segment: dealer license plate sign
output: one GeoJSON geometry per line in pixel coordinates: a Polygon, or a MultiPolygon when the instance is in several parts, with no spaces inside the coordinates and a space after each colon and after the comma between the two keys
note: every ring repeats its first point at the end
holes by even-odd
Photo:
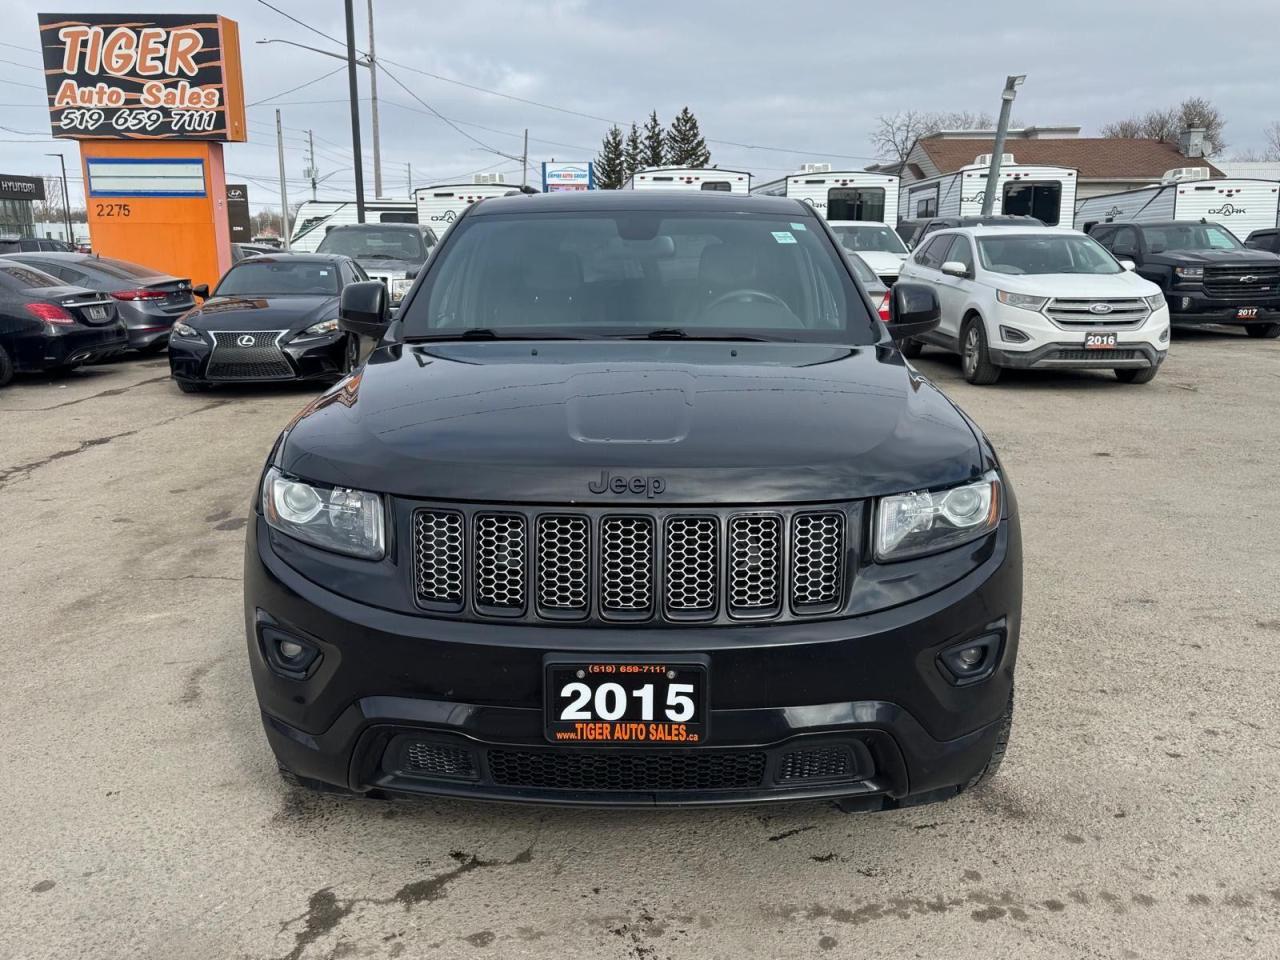
{"type": "Polygon", "coordinates": [[[98,320],[106,319],[107,313],[106,308],[102,306],[90,306],[88,309],[88,314],[91,319],[98,320]]]}
{"type": "Polygon", "coordinates": [[[1256,319],[1258,315],[1258,307],[1239,307],[1237,310],[1237,319],[1246,320],[1256,319]]]}
{"type": "Polygon", "coordinates": [[[1118,344],[1118,334],[1114,331],[1090,331],[1085,334],[1084,349],[1089,350],[1102,350],[1115,349],[1118,344]]]}
{"type": "Polygon", "coordinates": [[[613,658],[596,660],[548,658],[545,664],[544,726],[546,738],[553,743],[589,745],[644,746],[690,746],[705,743],[707,735],[708,666],[705,660],[691,660],[687,657],[678,660],[613,658]]]}

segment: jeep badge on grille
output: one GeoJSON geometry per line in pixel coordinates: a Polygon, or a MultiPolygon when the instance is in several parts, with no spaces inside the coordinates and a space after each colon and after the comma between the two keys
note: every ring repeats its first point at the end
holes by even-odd
{"type": "Polygon", "coordinates": [[[665,493],[665,480],[660,476],[638,475],[630,477],[612,476],[607,470],[601,472],[599,480],[587,483],[589,491],[595,494],[602,494],[608,492],[619,494],[630,492],[636,494],[644,494],[649,498],[665,493]]]}

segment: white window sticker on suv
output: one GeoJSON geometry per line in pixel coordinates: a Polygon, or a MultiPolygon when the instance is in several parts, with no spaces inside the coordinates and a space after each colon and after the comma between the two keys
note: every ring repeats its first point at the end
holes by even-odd
{"type": "Polygon", "coordinates": [[[797,242],[793,234],[788,231],[776,231],[771,234],[778,244],[793,244],[797,242]]]}
{"type": "Polygon", "coordinates": [[[806,232],[807,228],[805,224],[801,223],[791,222],[790,227],[794,230],[798,232],[806,232]]]}

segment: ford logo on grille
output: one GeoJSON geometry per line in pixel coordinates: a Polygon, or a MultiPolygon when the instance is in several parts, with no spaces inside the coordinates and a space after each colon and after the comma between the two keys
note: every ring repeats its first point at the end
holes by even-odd
{"type": "Polygon", "coordinates": [[[1239,278],[1240,282],[1245,283],[1252,283],[1256,282],[1258,278],[1253,275],[1244,275],[1239,278]]]}
{"type": "Polygon", "coordinates": [[[1100,315],[1112,313],[1113,309],[1112,304],[1101,302],[1096,303],[1092,303],[1088,308],[1091,313],[1100,315]]]}
{"type": "Polygon", "coordinates": [[[238,337],[236,341],[237,345],[241,347],[251,347],[255,345],[256,341],[255,337],[251,335],[246,334],[238,337]]]}

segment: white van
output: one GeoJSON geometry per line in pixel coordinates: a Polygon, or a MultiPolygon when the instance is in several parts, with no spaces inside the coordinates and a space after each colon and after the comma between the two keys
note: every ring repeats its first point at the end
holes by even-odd
{"type": "Polygon", "coordinates": [[[470,183],[438,184],[415,189],[414,193],[419,224],[430,226],[439,237],[468,206],[481,199],[504,196],[521,188],[517,185],[506,183],[470,183]]]}
{"type": "MultiPolygon", "coordinates": [[[[1017,164],[1014,154],[1003,154],[992,214],[1031,216],[1046,225],[1070,227],[1074,220],[1078,174],[1075,169],[1055,166],[1017,164]]],[[[986,192],[991,155],[978,155],[973,163],[954,172],[907,183],[902,188],[901,219],[924,219],[938,217],[964,217],[981,215],[986,192]]]]}
{"type": "MultiPolygon", "coordinates": [[[[301,204],[295,217],[291,236],[290,247],[293,252],[315,252],[328,230],[335,226],[358,223],[355,199],[348,201],[305,201],[301,204]]],[[[400,201],[381,198],[365,202],[365,222],[370,223],[418,223],[415,205],[412,201],[400,201]]]]}
{"type": "Polygon", "coordinates": [[[758,195],[792,197],[807,203],[828,221],[872,221],[895,226],[899,218],[899,202],[900,182],[898,176],[866,171],[842,171],[814,170],[801,172],[756,186],[751,192],[758,195]]]}
{"type": "Polygon", "coordinates": [[[1141,189],[1087,198],[1075,206],[1076,227],[1087,232],[1096,223],[1118,221],[1140,222],[1206,220],[1226,226],[1242,243],[1255,230],[1276,228],[1280,223],[1280,181],[1234,178],[1205,179],[1206,168],[1199,167],[1169,171],[1161,184],[1141,189]]]}
{"type": "Polygon", "coordinates": [[[744,194],[751,192],[751,173],[717,168],[654,167],[640,170],[623,184],[622,189],[675,190],[711,191],[744,194]]]}

